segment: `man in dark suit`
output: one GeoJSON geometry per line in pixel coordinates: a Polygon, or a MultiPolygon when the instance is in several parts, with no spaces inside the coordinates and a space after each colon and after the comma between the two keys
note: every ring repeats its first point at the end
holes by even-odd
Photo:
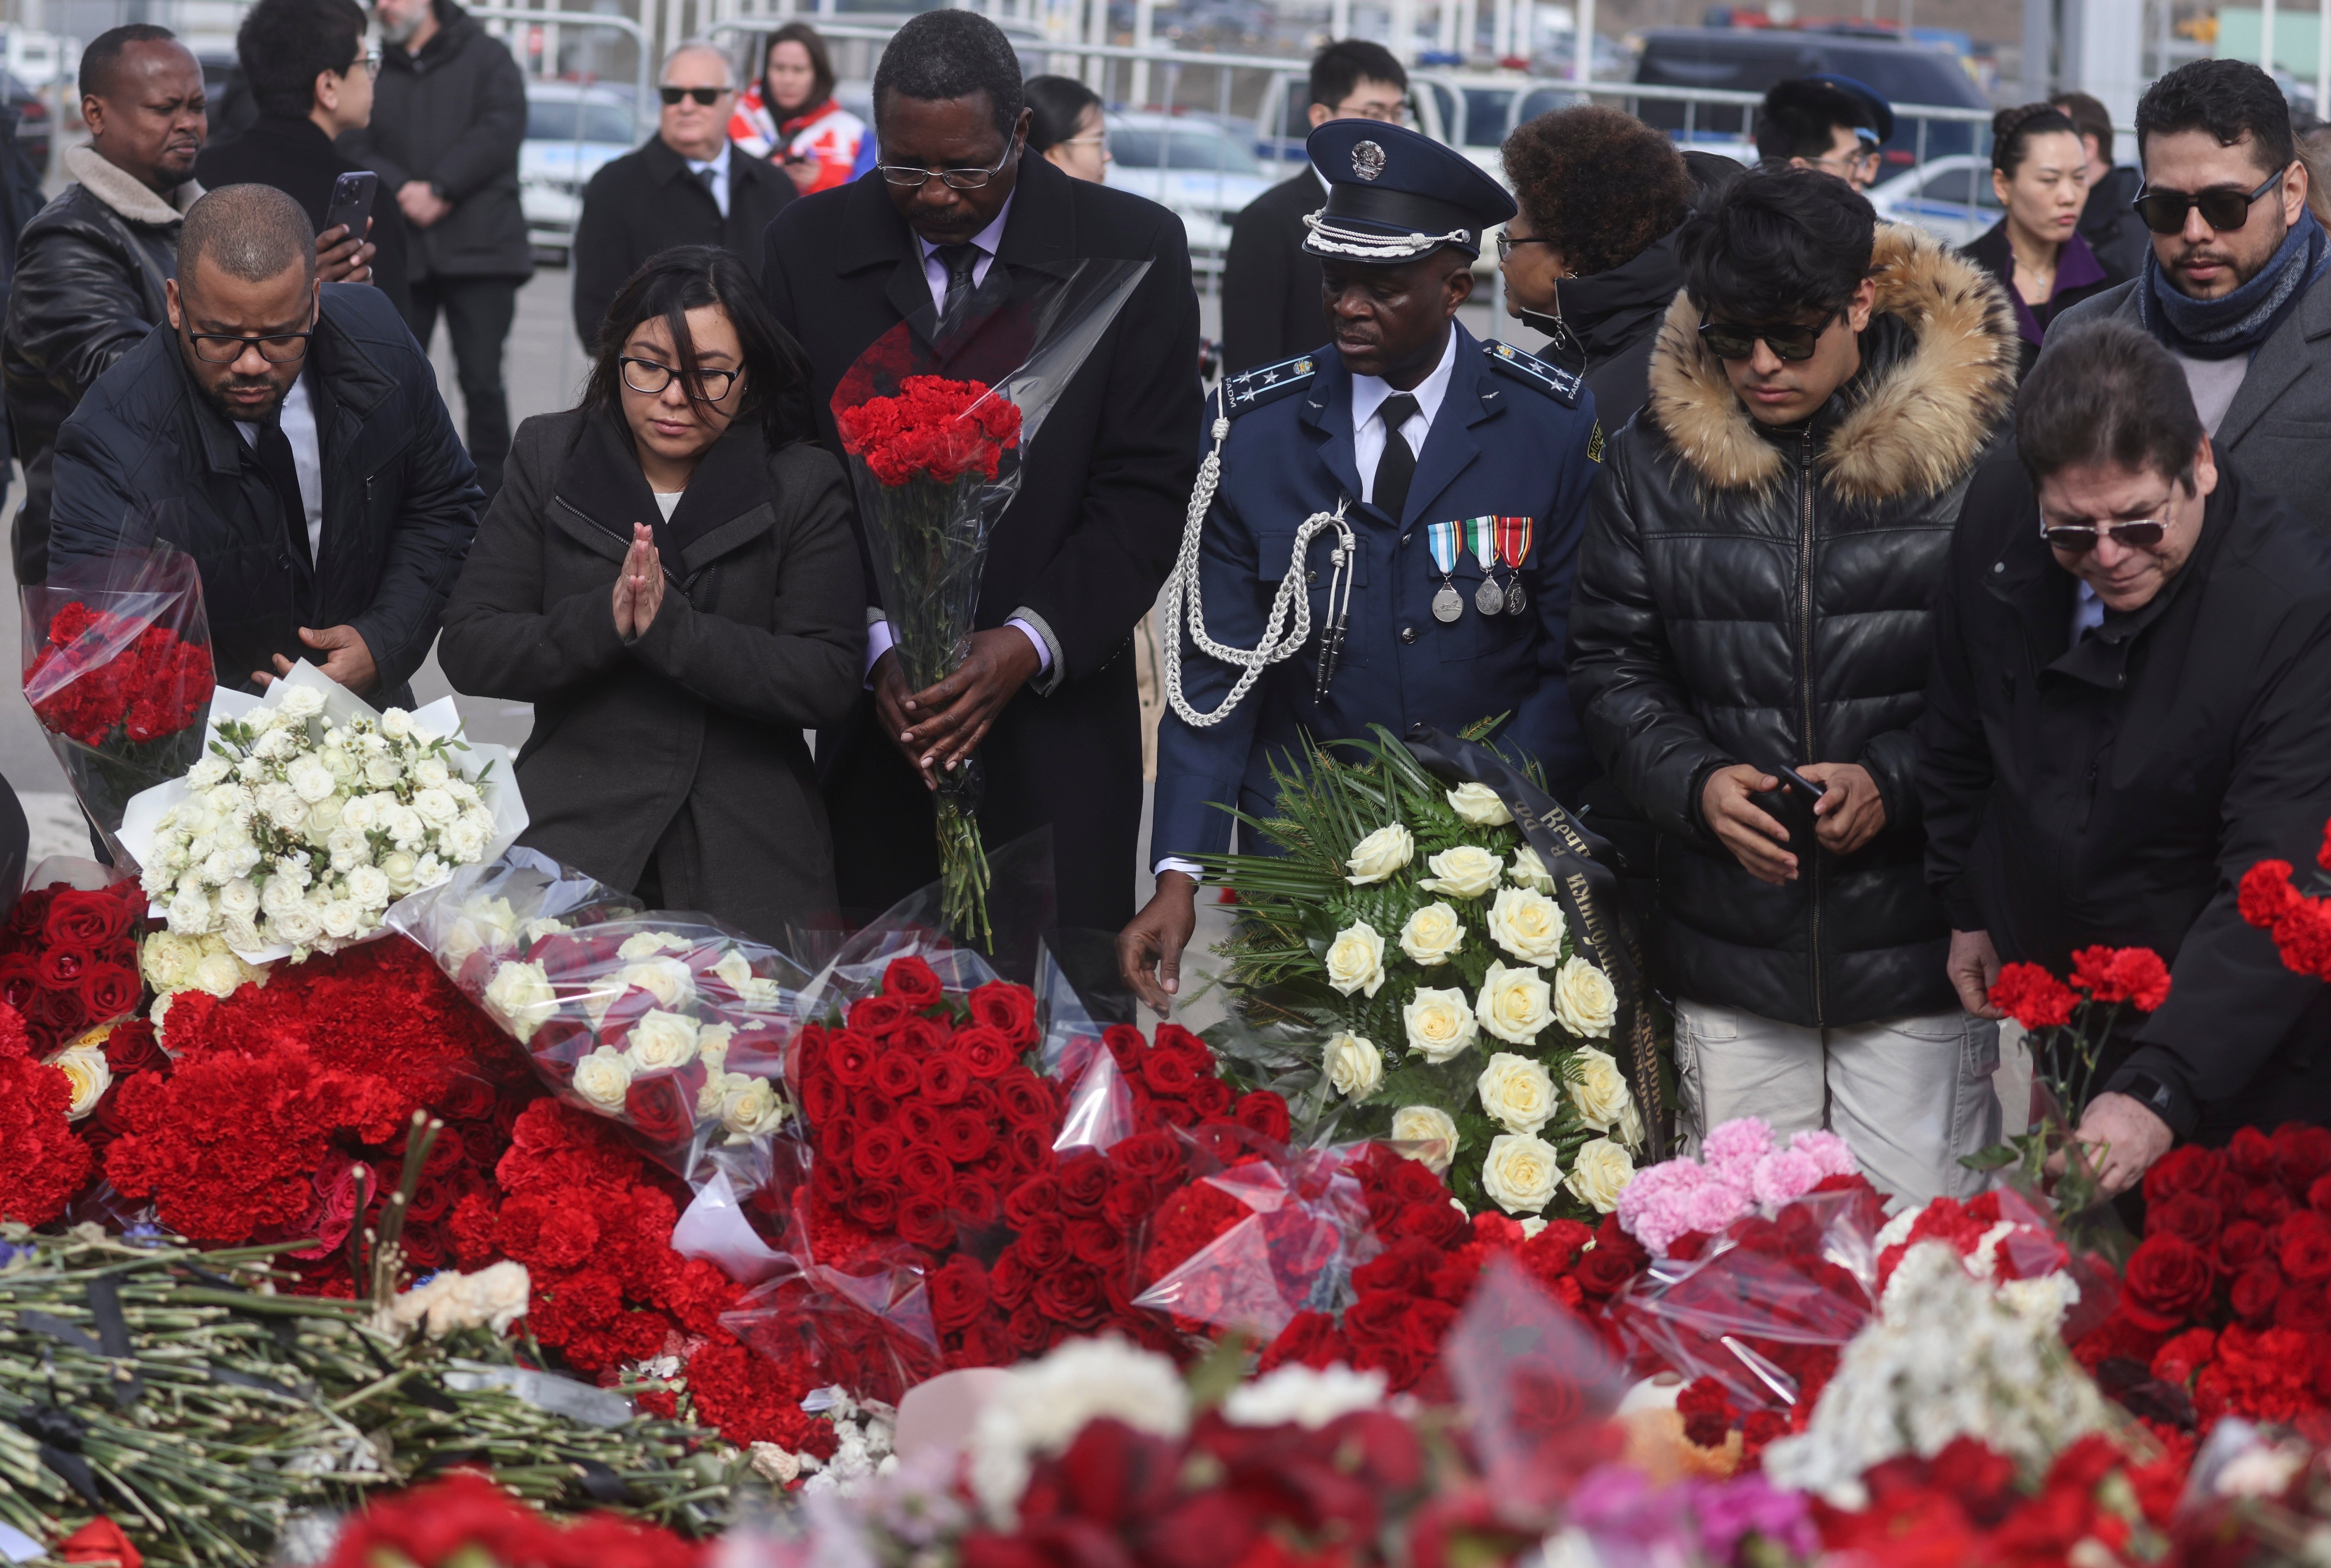
{"type": "Polygon", "coordinates": [[[687,243],[724,247],[742,258],[757,277],[762,261],[762,233],[779,209],[798,195],[794,182],[777,166],[736,151],[726,134],[737,92],[728,59],[709,46],[689,43],[666,59],[660,90],[662,100],[657,138],[602,167],[587,185],[573,249],[573,312],[577,332],[586,347],[593,344],[607,307],[639,266],[662,250],[687,243]]]}
{"type": "MultiPolygon", "coordinates": [[[[311,224],[322,233],[338,178],[366,166],[336,150],[332,138],[369,125],[378,58],[366,50],[367,16],[355,0],[259,0],[245,15],[237,35],[237,59],[259,115],[231,141],[206,146],[195,163],[195,179],[207,190],[239,184],[264,184],[285,191],[307,209],[311,224]]],[[[368,232],[370,275],[340,278],[342,281],[371,281],[404,313],[409,308],[406,233],[392,193],[376,193],[368,232]]]]}
{"type": "Polygon", "coordinates": [[[1153,603],[1174,558],[1196,463],[1198,311],[1181,223],[1164,208],[1023,156],[1028,128],[1017,59],[1004,33],[972,11],[946,8],[917,15],[896,33],[876,71],[873,100],[883,166],[851,185],[794,202],[769,227],[763,282],[777,316],[805,348],[814,368],[812,399],[823,440],[840,451],[829,398],[857,356],[886,331],[968,288],[974,309],[1047,280],[1061,262],[1086,257],[1148,261],[1148,270],[1082,363],[1028,453],[1021,489],[993,531],[968,656],[955,675],[920,692],[908,689],[885,624],[871,628],[871,692],[845,727],[821,733],[818,745],[844,907],[879,911],[937,876],[928,785],[938,771],[977,748],[985,774],[982,826],[991,847],[1046,824],[1052,830],[1061,925],[1115,931],[1131,916],[1143,779],[1131,632],[1153,603]]]}
{"type": "MultiPolygon", "coordinates": [[[[1328,336],[1319,261],[1303,249],[1308,232],[1303,219],[1325,206],[1327,185],[1308,163],[1300,173],[1255,199],[1236,216],[1224,263],[1223,348],[1225,374],[1233,374],[1300,355],[1318,347],[1328,336]]],[[[1337,119],[1360,118],[1399,124],[1405,118],[1408,84],[1403,68],[1386,48],[1366,41],[1346,40],[1323,47],[1310,66],[1308,119],[1313,128],[1337,119]]]]}

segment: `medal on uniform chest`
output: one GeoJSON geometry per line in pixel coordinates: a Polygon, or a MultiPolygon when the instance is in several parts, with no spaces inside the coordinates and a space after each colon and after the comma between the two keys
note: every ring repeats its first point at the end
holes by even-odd
{"type": "Polygon", "coordinates": [[[1451,575],[1458,560],[1460,524],[1454,522],[1438,522],[1428,525],[1428,542],[1432,559],[1442,577],[1442,584],[1433,597],[1432,607],[1435,619],[1446,624],[1459,621],[1462,612],[1462,597],[1453,586],[1451,575]]]}
{"type": "Polygon", "coordinates": [[[1500,518],[1496,519],[1497,551],[1512,574],[1505,590],[1505,613],[1518,616],[1527,613],[1528,599],[1521,579],[1521,568],[1531,546],[1534,519],[1527,518],[1500,518]]]}
{"type": "Polygon", "coordinates": [[[1475,595],[1476,607],[1484,616],[1495,616],[1505,609],[1506,593],[1494,577],[1497,548],[1494,517],[1470,518],[1464,525],[1471,550],[1483,573],[1483,579],[1475,595]]]}

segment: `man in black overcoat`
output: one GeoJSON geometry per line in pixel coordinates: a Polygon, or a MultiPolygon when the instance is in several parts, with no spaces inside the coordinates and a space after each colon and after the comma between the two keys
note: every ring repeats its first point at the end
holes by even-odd
{"type": "Polygon", "coordinates": [[[870,627],[870,691],[848,724],[819,734],[818,760],[832,823],[840,897],[845,908],[877,912],[938,876],[928,782],[975,747],[985,772],[980,821],[991,849],[1042,825],[1051,828],[1060,925],[1116,931],[1132,916],[1143,778],[1131,635],[1172,566],[1199,454],[1198,310],[1181,223],[1166,208],[1104,185],[1077,181],[1023,151],[1027,128],[1018,62],[1004,33],[970,11],[947,9],[917,15],[893,36],[874,77],[875,123],[885,168],[790,204],[769,227],[762,281],[775,310],[813,363],[813,401],[822,438],[839,453],[831,394],[860,353],[896,325],[963,289],[1002,295],[1049,266],[1081,257],[1149,261],[1149,269],[1090,352],[1026,453],[1022,488],[993,532],[967,660],[952,677],[919,693],[907,689],[885,625],[870,627]]]}
{"type": "Polygon", "coordinates": [[[573,250],[573,314],[579,337],[591,348],[608,307],[636,270],[654,254],[680,244],[706,244],[729,249],[757,276],[763,261],[762,238],[771,218],[798,194],[794,183],[780,167],[734,148],[726,132],[737,95],[730,63],[717,49],[693,43],[676,49],[666,60],[661,76],[658,135],[642,147],[600,167],[586,187],[573,250]]]}

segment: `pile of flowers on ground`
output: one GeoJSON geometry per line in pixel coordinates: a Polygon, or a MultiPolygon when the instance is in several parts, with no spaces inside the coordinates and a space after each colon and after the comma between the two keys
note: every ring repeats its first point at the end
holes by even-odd
{"type": "Polygon", "coordinates": [[[1824,1182],[1857,1176],[1859,1168],[1843,1139],[1826,1131],[1798,1132],[1784,1145],[1777,1142],[1762,1118],[1745,1117],[1714,1127],[1703,1141],[1700,1158],[1679,1157],[1646,1169],[1629,1183],[1614,1205],[1622,1226],[1651,1252],[1666,1256],[1687,1236],[1711,1237],[1761,1206],[1777,1206],[1822,1188],[1824,1182]]]}

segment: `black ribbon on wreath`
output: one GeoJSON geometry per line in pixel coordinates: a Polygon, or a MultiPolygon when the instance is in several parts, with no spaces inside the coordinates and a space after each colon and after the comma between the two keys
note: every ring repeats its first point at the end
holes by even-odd
{"type": "Polygon", "coordinates": [[[1552,878],[1556,896],[1575,930],[1584,934],[1595,963],[1613,985],[1618,1002],[1613,1036],[1628,1084],[1643,1116],[1648,1160],[1664,1160],[1666,1120],[1643,944],[1621,888],[1612,845],[1586,828],[1521,771],[1487,746],[1419,723],[1403,739],[1422,766],[1451,783],[1478,783],[1492,790],[1506,805],[1552,878]]]}

